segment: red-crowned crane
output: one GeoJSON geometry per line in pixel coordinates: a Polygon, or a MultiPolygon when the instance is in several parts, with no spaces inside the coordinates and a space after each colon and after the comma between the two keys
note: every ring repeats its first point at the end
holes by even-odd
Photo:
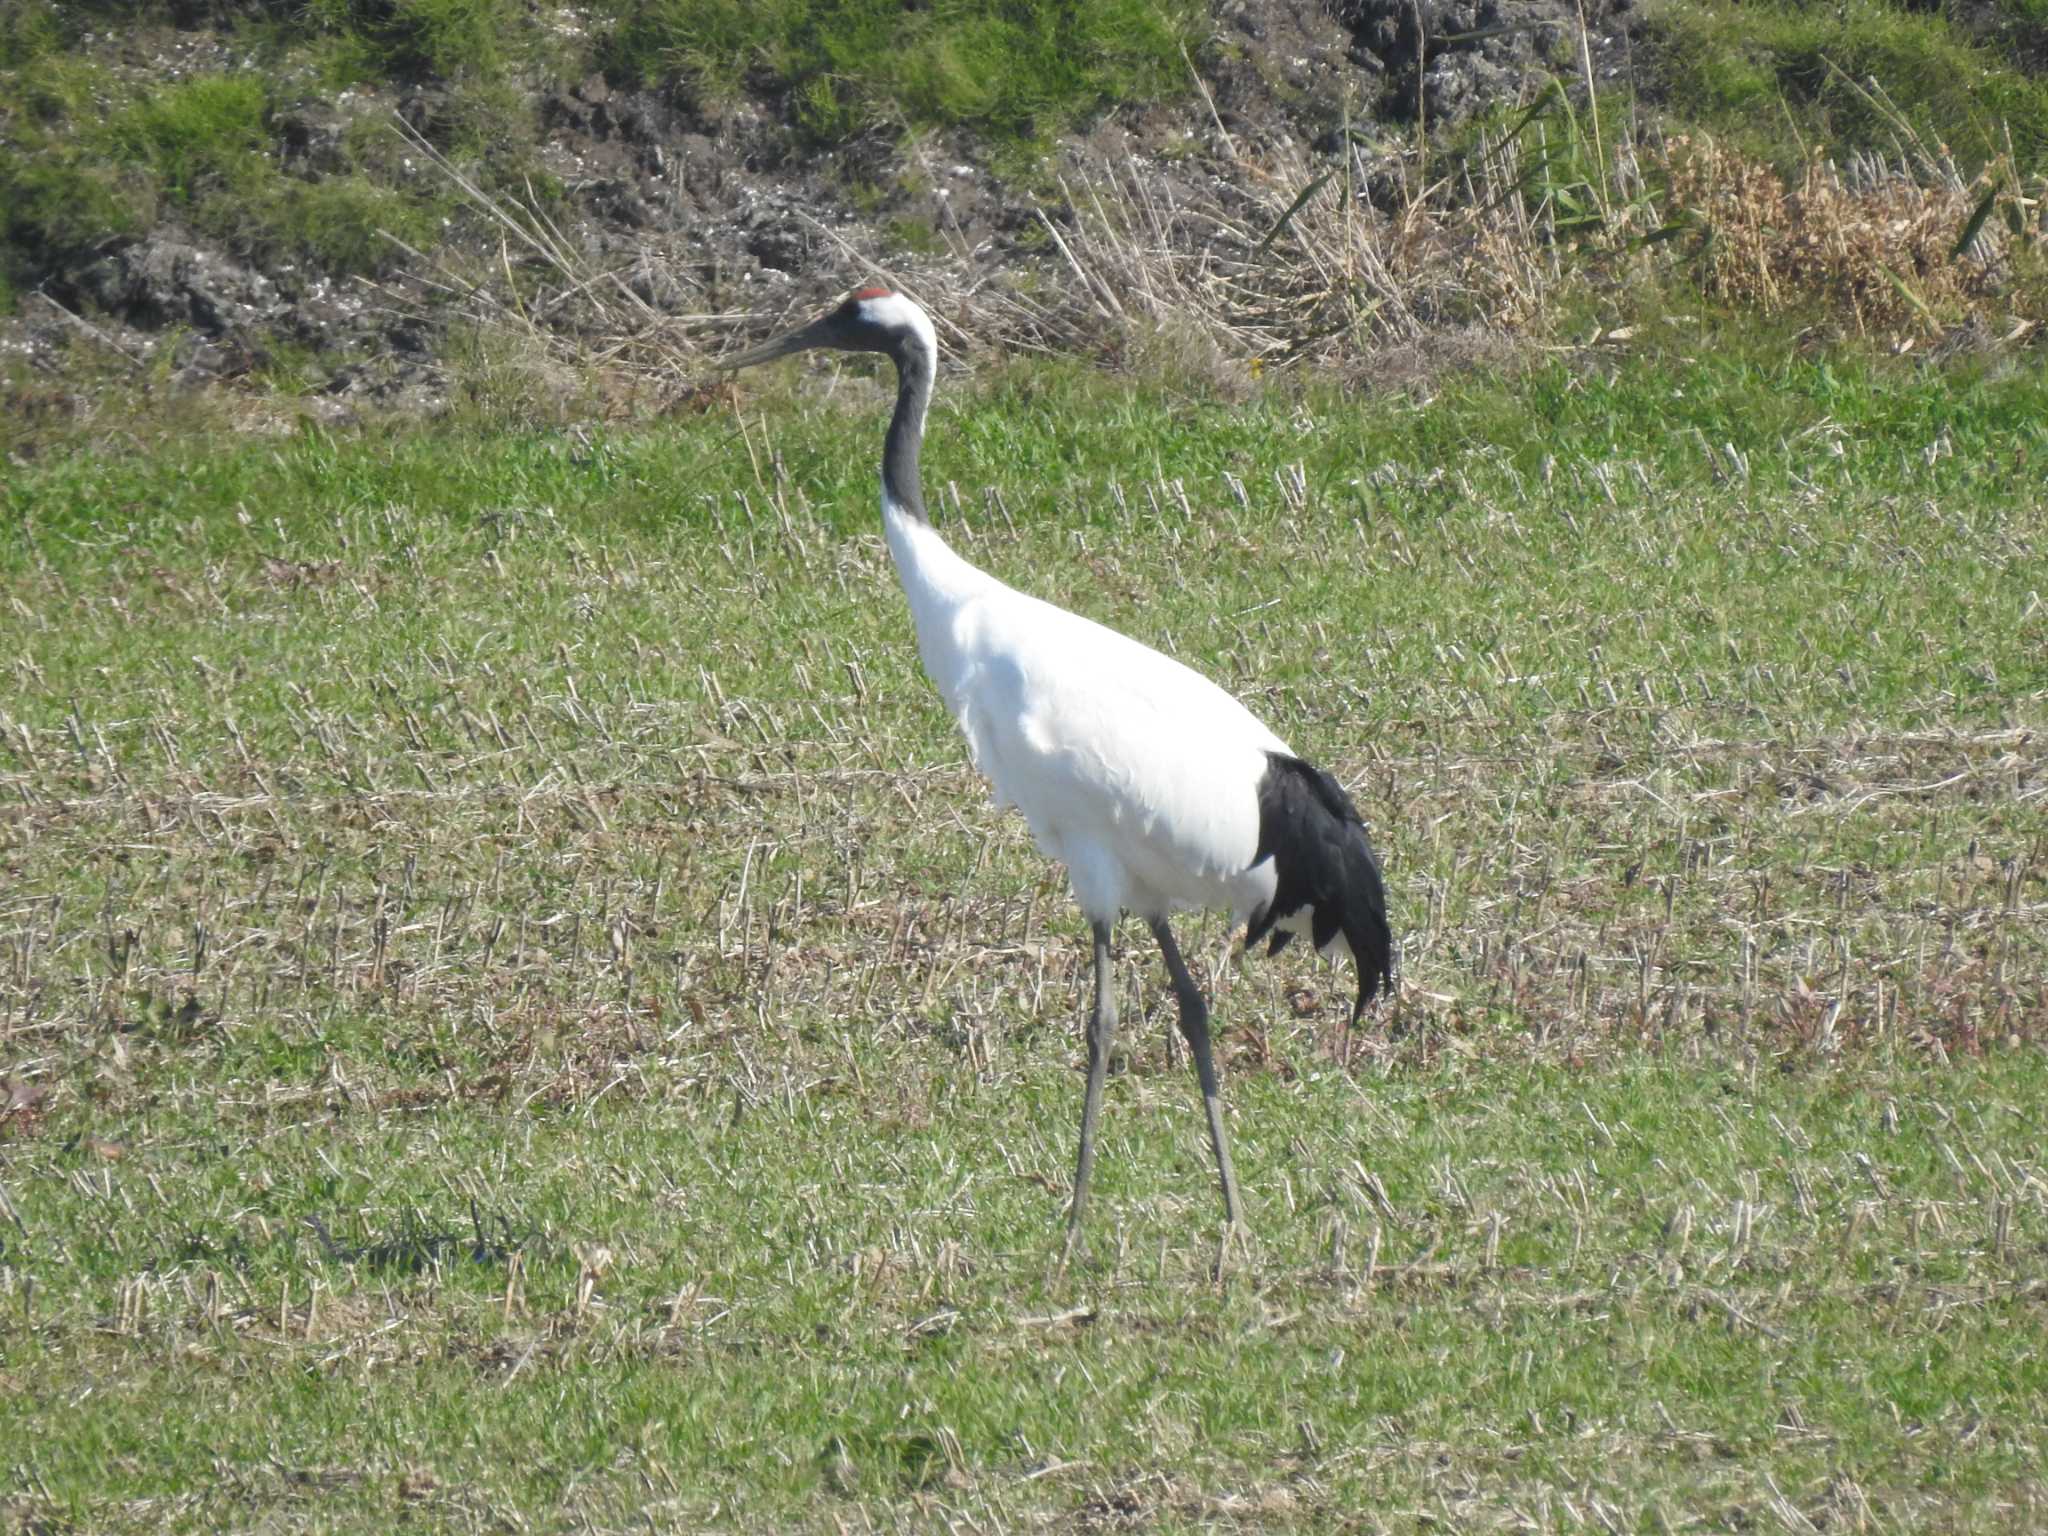
{"type": "Polygon", "coordinates": [[[1087,1040],[1088,1069],[1066,1242],[1071,1252],[1085,1216],[1102,1095],[1116,1031],[1111,928],[1125,911],[1143,917],[1162,950],[1202,1092],[1226,1216],[1225,1248],[1244,1228],[1210,1043],[1207,1006],[1175,943],[1168,916],[1186,908],[1225,908],[1247,925],[1246,946],[1270,936],[1270,954],[1305,932],[1320,952],[1349,954],[1359,977],[1352,1021],[1392,977],[1395,955],[1379,865],[1353,802],[1331,776],[1305,762],[1233,697],[1183,664],[1086,618],[1011,588],[956,554],[926,517],[918,461],[938,356],[933,324],[915,302],[884,288],[868,286],[808,326],[726,360],[732,370],[808,349],[880,352],[895,362],[899,389],[881,460],[881,498],[884,532],[911,609],[924,668],[965,735],[974,764],[992,783],[997,803],[1020,808],[1041,850],[1064,865],[1093,937],[1094,999],[1087,1040]]]}

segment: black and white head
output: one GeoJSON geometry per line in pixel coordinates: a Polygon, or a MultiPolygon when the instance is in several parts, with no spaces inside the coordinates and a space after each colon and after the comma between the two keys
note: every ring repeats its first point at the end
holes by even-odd
{"type": "Polygon", "coordinates": [[[885,353],[901,366],[914,358],[930,360],[936,356],[936,337],[929,318],[915,302],[886,288],[872,285],[852,293],[841,304],[809,325],[720,362],[728,370],[751,366],[797,352],[818,349],[885,353]]]}

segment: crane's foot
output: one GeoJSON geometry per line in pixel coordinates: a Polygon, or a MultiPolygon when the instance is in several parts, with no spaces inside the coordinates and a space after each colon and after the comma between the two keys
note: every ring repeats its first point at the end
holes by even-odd
{"type": "Polygon", "coordinates": [[[1064,1277],[1081,1246],[1082,1230],[1079,1223],[1070,1221],[1066,1229],[1060,1248],[1055,1267],[1055,1276],[1064,1277]]]}
{"type": "Polygon", "coordinates": [[[1058,1241],[1048,1273],[1048,1285],[1056,1289],[1079,1290],[1087,1284],[1086,1276],[1099,1270],[1103,1262],[1101,1248],[1090,1243],[1082,1227],[1071,1223],[1058,1241]]]}
{"type": "Polygon", "coordinates": [[[1253,1238],[1250,1228],[1239,1220],[1226,1221],[1220,1238],[1213,1278],[1220,1286],[1233,1270],[1233,1260],[1239,1261],[1243,1267],[1248,1267],[1253,1257],[1253,1238]]]}

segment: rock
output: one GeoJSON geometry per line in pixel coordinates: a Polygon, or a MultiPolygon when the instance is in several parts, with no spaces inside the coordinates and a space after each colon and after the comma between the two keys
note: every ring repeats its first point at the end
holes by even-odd
{"type": "Polygon", "coordinates": [[[278,116],[276,124],[281,140],[281,159],[285,166],[309,177],[347,170],[345,136],[351,120],[347,114],[317,102],[306,102],[278,116]]]}
{"type": "Polygon", "coordinates": [[[440,139],[442,130],[453,118],[453,93],[444,85],[418,84],[407,88],[399,100],[395,109],[400,118],[419,135],[431,141],[440,139]]]}
{"type": "Polygon", "coordinates": [[[392,348],[398,352],[424,358],[433,355],[438,337],[435,328],[422,318],[404,317],[389,324],[385,333],[392,348]]]}
{"type": "Polygon", "coordinates": [[[71,276],[69,285],[85,303],[107,315],[141,327],[189,324],[209,338],[259,326],[273,318],[282,306],[276,287],[268,278],[221,257],[160,232],[104,252],[71,276]]]}
{"type": "Polygon", "coordinates": [[[684,289],[669,272],[644,256],[626,279],[627,287],[643,302],[653,309],[672,312],[682,307],[686,296],[684,289]]]}
{"type": "Polygon", "coordinates": [[[798,273],[805,268],[809,243],[800,222],[787,210],[758,204],[745,218],[745,249],[764,269],[784,273],[798,273]]]}
{"type": "Polygon", "coordinates": [[[637,186],[622,179],[595,182],[588,190],[589,205],[603,217],[634,230],[646,229],[656,222],[656,211],[643,196],[637,186]]]}
{"type": "Polygon", "coordinates": [[[543,129],[552,134],[589,132],[591,116],[589,108],[578,96],[570,92],[553,92],[544,96],[540,102],[539,115],[543,129]]]}

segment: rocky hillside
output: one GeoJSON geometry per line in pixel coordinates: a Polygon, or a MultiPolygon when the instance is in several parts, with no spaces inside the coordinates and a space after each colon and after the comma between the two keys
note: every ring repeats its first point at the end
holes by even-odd
{"type": "MultiPolygon", "coordinates": [[[[6,272],[0,342],[15,377],[46,381],[109,368],[156,382],[288,390],[323,411],[383,400],[429,407],[445,397],[453,361],[475,362],[479,321],[525,330],[558,354],[656,370],[737,327],[804,308],[880,269],[1021,346],[1130,346],[1115,319],[1133,293],[1168,321],[1184,293],[1222,293],[1252,356],[1278,355],[1345,319],[1294,278],[1262,276],[1287,244],[1297,265],[1324,262],[1299,210],[1311,198],[1379,219],[1383,235],[1329,259],[1385,265],[1435,241],[1408,217],[1423,203],[1529,207],[1552,239],[1584,216],[1621,230],[1634,167],[1624,147],[1673,79],[1672,34],[1646,26],[1630,0],[1442,0],[1235,0],[1168,13],[1150,66],[1087,76],[1077,94],[1043,109],[917,105],[908,85],[860,98],[757,49],[720,81],[674,45],[627,51],[658,6],[523,13],[549,43],[484,67],[493,38],[394,30],[425,1],[373,8],[330,0],[283,24],[264,0],[108,6],[103,26],[15,21],[0,57],[13,90],[0,98],[0,215],[6,272]],[[344,52],[350,18],[385,51],[375,68],[344,52]]],[[[1489,285],[1508,259],[1476,235],[1440,297],[1390,271],[1376,288],[1347,281],[1338,307],[1370,312],[1382,333],[1503,318],[1520,300],[1489,285]]],[[[961,86],[977,90],[1003,70],[998,47],[961,86]]]]}

